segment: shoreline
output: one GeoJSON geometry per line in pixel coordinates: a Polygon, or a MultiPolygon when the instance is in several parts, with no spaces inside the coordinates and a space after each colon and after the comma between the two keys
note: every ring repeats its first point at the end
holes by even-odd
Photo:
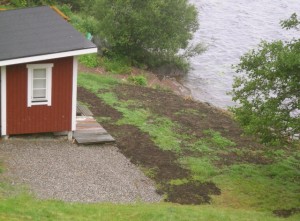
{"type": "MultiPolygon", "coordinates": [[[[132,67],[131,72],[128,74],[113,74],[115,77],[123,81],[126,81],[128,77],[133,76],[141,75],[145,75],[147,79],[147,87],[154,88],[160,88],[171,91],[175,94],[182,97],[186,100],[192,100],[206,105],[210,107],[218,110],[224,113],[231,115],[229,111],[226,109],[213,105],[212,103],[199,100],[192,96],[192,94],[191,89],[190,89],[182,84],[177,78],[180,78],[180,76],[176,77],[164,76],[161,79],[160,75],[154,73],[154,72],[137,68],[138,67],[132,67]]],[[[85,66],[84,65],[79,63],[78,67],[78,71],[80,72],[100,74],[104,75],[109,74],[103,67],[90,68],[85,66]]]]}

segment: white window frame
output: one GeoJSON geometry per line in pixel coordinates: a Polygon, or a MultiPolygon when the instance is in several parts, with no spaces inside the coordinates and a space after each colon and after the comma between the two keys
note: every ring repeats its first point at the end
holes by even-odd
{"type": "Polygon", "coordinates": [[[52,102],[52,71],[53,65],[52,63],[49,63],[45,64],[27,64],[28,74],[28,83],[27,102],[27,106],[30,107],[34,105],[44,105],[51,106],[52,102]],[[34,101],[32,97],[33,97],[33,75],[34,69],[46,69],[46,101],[34,101]]]}

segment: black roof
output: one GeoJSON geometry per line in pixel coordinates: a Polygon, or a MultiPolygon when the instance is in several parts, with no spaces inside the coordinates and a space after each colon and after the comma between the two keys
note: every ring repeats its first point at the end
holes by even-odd
{"type": "Polygon", "coordinates": [[[4,11],[0,11],[0,61],[48,54],[85,49],[93,48],[97,47],[93,43],[86,39],[66,21],[58,14],[48,6],[44,6],[42,7],[38,7],[21,9],[4,11]]]}

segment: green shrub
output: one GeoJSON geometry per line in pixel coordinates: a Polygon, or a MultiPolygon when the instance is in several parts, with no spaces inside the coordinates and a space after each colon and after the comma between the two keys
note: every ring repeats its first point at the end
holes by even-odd
{"type": "Polygon", "coordinates": [[[147,80],[145,76],[143,75],[139,75],[135,76],[132,76],[128,77],[128,79],[127,80],[132,83],[136,85],[145,86],[147,85],[147,80]]]}
{"type": "Polygon", "coordinates": [[[97,54],[87,54],[89,55],[84,55],[80,56],[79,61],[79,62],[83,64],[87,67],[94,68],[99,66],[100,65],[99,56],[98,58],[97,54]]]}
{"type": "Polygon", "coordinates": [[[84,34],[89,33],[95,34],[96,27],[97,25],[97,21],[91,16],[84,15],[78,14],[71,14],[73,15],[69,16],[71,20],[71,24],[79,31],[84,34]]]}
{"type": "MultiPolygon", "coordinates": [[[[178,52],[188,48],[189,42],[193,37],[193,33],[198,29],[197,8],[187,0],[173,1],[158,0],[146,1],[121,1],[97,0],[95,6],[95,16],[98,21],[98,36],[103,39],[106,39],[110,46],[112,51],[120,55],[124,55],[140,63],[144,63],[148,66],[152,66],[157,67],[156,63],[161,60],[168,60],[177,56],[178,52]],[[181,19],[172,19],[175,17],[181,19]]],[[[184,69],[186,65],[183,60],[175,61],[171,63],[176,62],[176,66],[180,65],[184,69]]]]}
{"type": "Polygon", "coordinates": [[[11,0],[11,2],[14,6],[19,7],[26,7],[27,5],[27,1],[25,0],[11,0]]]}

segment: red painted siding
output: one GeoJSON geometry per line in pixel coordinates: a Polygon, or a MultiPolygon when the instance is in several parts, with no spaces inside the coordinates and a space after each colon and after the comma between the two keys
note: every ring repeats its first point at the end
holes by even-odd
{"type": "Polygon", "coordinates": [[[53,63],[54,65],[52,72],[52,106],[38,105],[30,107],[27,107],[27,64],[22,64],[7,66],[7,135],[37,133],[47,132],[70,131],[71,129],[72,113],[72,86],[73,64],[73,57],[66,57],[68,58],[63,58],[37,62],[34,63],[53,63]]]}

